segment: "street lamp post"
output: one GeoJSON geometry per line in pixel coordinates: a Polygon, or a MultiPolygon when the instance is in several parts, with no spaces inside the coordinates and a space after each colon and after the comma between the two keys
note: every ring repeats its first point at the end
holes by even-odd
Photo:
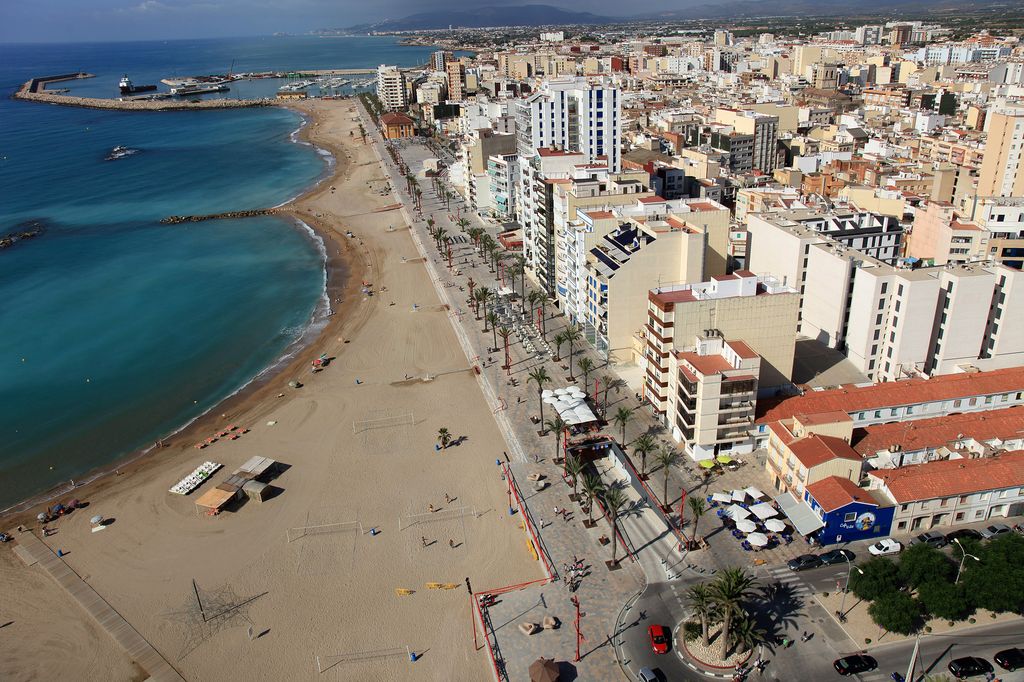
{"type": "Polygon", "coordinates": [[[842,596],[840,608],[838,612],[841,618],[845,615],[845,601],[849,586],[852,570],[856,568],[859,574],[864,575],[863,570],[853,565],[852,562],[846,552],[841,553],[848,565],[848,570],[842,596]]]}
{"type": "Polygon", "coordinates": [[[958,538],[954,538],[953,541],[960,549],[963,554],[954,584],[958,584],[964,565],[966,558],[970,557],[976,561],[980,562],[980,558],[967,552],[963,547],[958,538]]]}

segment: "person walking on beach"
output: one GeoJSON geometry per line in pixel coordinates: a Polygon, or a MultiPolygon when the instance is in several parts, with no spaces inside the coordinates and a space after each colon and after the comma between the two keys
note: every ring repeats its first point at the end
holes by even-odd
{"type": "Polygon", "coordinates": [[[427,539],[425,536],[421,536],[421,540],[422,544],[423,547],[427,547],[428,544],[427,539]]]}
{"type": "Polygon", "coordinates": [[[436,510],[436,509],[433,504],[431,504],[428,506],[428,510],[430,513],[434,513],[436,510]]]}
{"type": "Polygon", "coordinates": [[[451,549],[453,549],[455,548],[455,544],[454,539],[450,539],[449,541],[449,545],[451,549]]]}
{"type": "Polygon", "coordinates": [[[452,499],[449,494],[446,493],[445,496],[446,504],[451,504],[452,500],[452,499]]]}

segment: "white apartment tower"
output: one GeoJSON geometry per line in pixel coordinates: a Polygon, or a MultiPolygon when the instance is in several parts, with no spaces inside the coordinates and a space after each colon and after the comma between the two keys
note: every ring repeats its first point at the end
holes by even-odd
{"type": "Polygon", "coordinates": [[[408,106],[405,76],[395,65],[379,65],[377,72],[377,95],[385,109],[391,111],[405,110],[408,106]]]}

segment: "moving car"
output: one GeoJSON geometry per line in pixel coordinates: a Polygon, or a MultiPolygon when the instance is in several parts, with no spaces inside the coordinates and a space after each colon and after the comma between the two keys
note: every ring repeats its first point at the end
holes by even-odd
{"type": "Polygon", "coordinates": [[[637,678],[638,682],[660,682],[656,671],[649,668],[641,668],[637,674],[637,678]]]}
{"type": "Polygon", "coordinates": [[[806,554],[797,557],[787,562],[787,565],[790,570],[797,571],[813,568],[815,568],[822,565],[822,561],[818,556],[810,554],[806,554]]]}
{"type": "Polygon", "coordinates": [[[919,535],[912,539],[910,543],[911,545],[920,544],[927,544],[937,549],[940,549],[948,544],[946,537],[941,533],[934,531],[929,531],[919,535]]]}
{"type": "Polygon", "coordinates": [[[902,544],[891,538],[883,538],[876,543],[869,546],[868,550],[872,555],[879,556],[898,554],[902,549],[902,544]]]}
{"type": "Polygon", "coordinates": [[[852,551],[844,549],[835,549],[822,554],[818,557],[823,565],[829,565],[843,563],[847,560],[853,562],[856,557],[852,551]]]}
{"type": "Polygon", "coordinates": [[[1011,528],[1004,524],[998,523],[988,526],[980,531],[981,535],[986,539],[990,539],[1002,534],[1011,532],[1011,528]]]}
{"type": "Polygon", "coordinates": [[[837,673],[843,676],[853,675],[874,670],[877,666],[877,661],[871,656],[857,654],[845,657],[835,660],[833,664],[837,673]]]}
{"type": "Polygon", "coordinates": [[[1013,671],[1018,669],[1024,667],[1024,650],[1017,648],[1011,648],[995,653],[994,660],[999,666],[1008,671],[1013,671]]]}
{"type": "Polygon", "coordinates": [[[653,651],[657,654],[664,654],[669,651],[670,643],[671,642],[667,628],[661,625],[651,625],[648,629],[648,633],[653,651]]]}
{"type": "Polygon", "coordinates": [[[968,528],[964,528],[948,533],[945,537],[950,544],[954,539],[962,541],[969,539],[974,540],[979,540],[983,539],[981,533],[976,530],[968,528]]]}
{"type": "Polygon", "coordinates": [[[993,672],[993,667],[987,660],[977,657],[969,656],[952,660],[948,665],[949,672],[957,679],[963,679],[977,675],[982,675],[993,672]]]}

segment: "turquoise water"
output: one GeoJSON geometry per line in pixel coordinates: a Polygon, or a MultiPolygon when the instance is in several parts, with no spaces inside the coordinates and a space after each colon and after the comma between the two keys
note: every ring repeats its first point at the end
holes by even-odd
{"type": "Polygon", "coordinates": [[[157,222],[166,215],[206,213],[270,206],[287,201],[323,176],[328,160],[292,138],[302,119],[284,109],[133,113],[65,108],[8,100],[12,87],[32,76],[84,69],[99,74],[226,71],[232,54],[243,69],[373,66],[378,60],[408,64],[422,62],[429,49],[407,52],[390,41],[371,42],[372,48],[310,40],[239,39],[220,41],[53,46],[0,46],[0,235],[27,223],[42,225],[43,234],[0,251],[0,501],[0,509],[101,468],[171,432],[236,391],[291,350],[324,309],[323,246],[300,226],[272,217],[167,226],[157,222]],[[115,161],[103,160],[116,144],[139,152],[115,161]]]}

